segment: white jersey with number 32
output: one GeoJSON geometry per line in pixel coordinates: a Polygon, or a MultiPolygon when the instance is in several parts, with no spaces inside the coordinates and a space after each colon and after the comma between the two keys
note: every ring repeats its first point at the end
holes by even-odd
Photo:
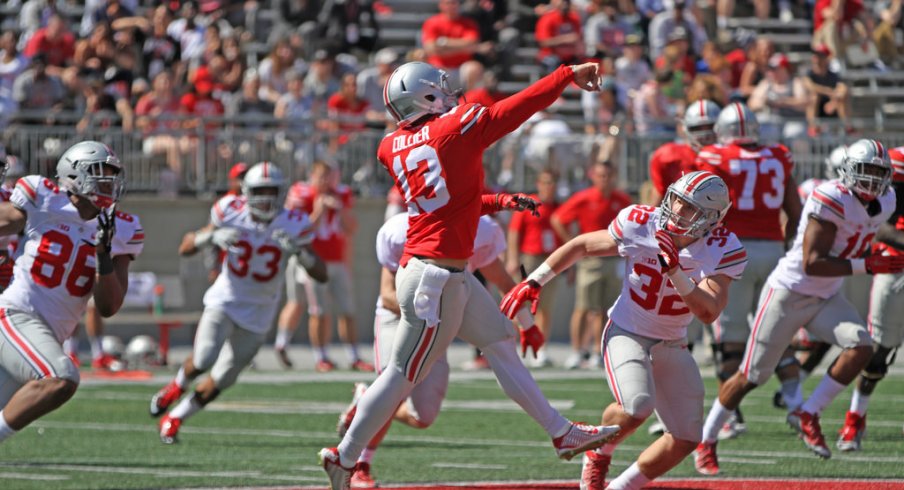
{"type": "MultiPolygon", "coordinates": [[[[634,205],[622,210],[609,226],[609,232],[618,244],[619,254],[626,258],[625,280],[620,295],[608,312],[609,318],[622,329],[649,338],[668,340],[685,339],[687,326],[694,316],[662,271],[658,257],[660,250],[655,234],[659,227],[660,209],[649,206],[634,205]]],[[[739,279],[747,263],[747,253],[735,234],[720,226],[679,252],[680,266],[690,278],[699,283],[704,277],[723,274],[733,279],[739,279]]]]}
{"type": "Polygon", "coordinates": [[[880,207],[879,214],[869,217],[866,206],[836,179],[821,184],[812,191],[805,204],[793,246],[779,262],[778,266],[769,277],[768,283],[771,287],[791,290],[801,294],[826,298],[833,296],[842,287],[843,277],[818,277],[805,274],[803,268],[803,237],[808,226],[810,217],[834,224],[836,228],[835,240],[829,252],[830,256],[844,259],[861,258],[869,249],[876,232],[881,224],[887,221],[896,208],[896,197],[894,189],[890,187],[888,191],[877,199],[880,207]]]}
{"type": "MultiPolygon", "coordinates": [[[[27,220],[15,265],[13,281],[0,297],[0,304],[34,315],[46,322],[61,342],[71,335],[83,315],[95,281],[96,258],[95,253],[95,236],[98,223],[96,219],[86,221],[81,218],[66,192],[59,189],[55,183],[37,174],[19,179],[10,198],[11,203],[26,214],[27,220]]],[[[143,249],[144,233],[137,216],[116,211],[115,231],[111,253],[113,257],[124,255],[137,256],[143,249]]]]}
{"type": "Polygon", "coordinates": [[[265,333],[269,328],[275,315],[281,292],[280,286],[288,256],[279,247],[272,235],[279,230],[296,237],[305,237],[313,233],[307,213],[295,210],[283,210],[268,224],[254,221],[245,198],[241,196],[225,196],[215,203],[211,211],[211,223],[217,228],[232,228],[241,232],[238,241],[227,250],[220,274],[205,294],[203,300],[205,307],[222,309],[234,321],[244,329],[257,333],[265,333]]]}

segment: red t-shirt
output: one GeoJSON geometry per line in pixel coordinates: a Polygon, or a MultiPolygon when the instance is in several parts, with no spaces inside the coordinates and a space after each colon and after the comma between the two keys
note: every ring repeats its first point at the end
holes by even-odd
{"type": "MultiPolygon", "coordinates": [[[[863,9],[863,0],[844,0],[842,24],[848,24],[852,20],[858,16],[863,9]]],[[[814,32],[819,29],[825,20],[822,11],[831,6],[833,0],[817,0],[813,12],[814,17],[813,21],[814,27],[814,32]]]]}
{"type": "MultiPolygon", "coordinates": [[[[365,128],[364,114],[368,107],[368,102],[362,99],[357,99],[354,103],[350,103],[338,93],[334,93],[328,100],[327,104],[330,116],[337,118],[340,130],[345,131],[359,131],[365,128]]],[[[343,144],[347,142],[349,138],[349,134],[341,134],[338,139],[339,144],[343,144]]]]}
{"type": "Polygon", "coordinates": [[[663,197],[668,187],[684,174],[695,170],[695,162],[698,154],[689,144],[670,142],[661,146],[651,155],[649,172],[654,188],[663,197]]]}
{"type": "Polygon", "coordinates": [[[666,66],[666,60],[664,55],[662,55],[654,62],[656,70],[669,69],[679,69],[687,75],[687,79],[689,80],[694,78],[696,74],[696,62],[691,56],[685,55],[677,64],[677,66],[666,66]]]}
{"type": "Polygon", "coordinates": [[[171,116],[178,115],[181,107],[179,98],[173,97],[167,103],[161,104],[154,93],[149,93],[142,96],[136,105],[135,112],[135,116],[150,116],[146,132],[150,133],[158,129],[159,126],[170,129],[178,127],[179,121],[174,118],[166,120],[159,120],[152,114],[158,107],[161,111],[158,115],[167,116],[171,116]]]}
{"type": "Polygon", "coordinates": [[[631,198],[623,192],[618,190],[613,190],[607,198],[598,189],[591,187],[574,194],[554,212],[553,216],[566,226],[577,221],[580,234],[607,229],[612,220],[617,216],[618,212],[631,204],[631,198]]]}
{"type": "Polygon", "coordinates": [[[725,55],[725,60],[729,63],[731,70],[731,84],[732,88],[738,88],[740,85],[740,81],[743,70],[747,62],[747,57],[746,52],[742,49],[738,48],[725,55]]]}
{"type": "MultiPolygon", "coordinates": [[[[351,189],[344,185],[339,185],[334,189],[334,193],[341,205],[340,209],[327,208],[314,229],[315,237],[312,243],[312,248],[324,262],[344,262],[346,257],[346,237],[342,229],[340,219],[340,210],[353,208],[354,200],[351,189]]],[[[286,209],[304,211],[310,215],[313,211],[314,202],[318,196],[318,192],[316,188],[304,182],[297,182],[289,189],[285,204],[286,209]]]]}
{"type": "MultiPolygon", "coordinates": [[[[440,38],[479,40],[479,28],[475,21],[469,18],[463,17],[452,19],[443,14],[437,14],[427,19],[422,26],[422,42],[426,44],[435,41],[440,38]]],[[[439,68],[456,68],[473,58],[472,54],[467,53],[442,56],[433,55],[428,57],[427,62],[439,68]]]]}
{"type": "Polygon", "coordinates": [[[485,88],[481,87],[476,89],[471,90],[465,93],[460,100],[460,104],[469,103],[477,103],[484,106],[489,107],[506,97],[506,95],[499,92],[491,92],[485,88]]]}
{"type": "Polygon", "coordinates": [[[483,152],[489,146],[524,123],[531,115],[553,103],[575,77],[569,67],[561,67],[524,90],[489,107],[472,104],[461,105],[420,125],[401,128],[387,136],[380,143],[377,156],[402,192],[409,207],[409,227],[404,251],[400,264],[404,267],[412,256],[466,260],[471,256],[482,206],[481,199],[484,188],[483,152]]]}
{"type": "Polygon", "coordinates": [[[60,38],[55,41],[50,41],[46,36],[46,28],[38,29],[28,42],[24,50],[24,54],[29,57],[33,57],[38,54],[44,54],[48,65],[53,66],[66,66],[72,59],[74,55],[75,39],[71,33],[65,33],[60,38]]]}
{"type": "MultiPolygon", "coordinates": [[[[535,38],[539,42],[553,38],[562,35],[574,32],[580,36],[582,31],[580,18],[575,12],[571,11],[565,16],[558,10],[553,10],[545,14],[538,19],[535,29],[535,38]]],[[[579,56],[577,47],[578,43],[558,46],[554,48],[542,47],[538,53],[538,59],[541,60],[547,56],[554,54],[564,61],[571,61],[579,56]]]]}
{"type": "Polygon", "coordinates": [[[728,186],[732,205],[724,221],[724,225],[742,239],[783,240],[784,232],[780,218],[786,188],[793,171],[793,161],[789,151],[784,145],[762,146],[749,149],[734,145],[710,145],[702,149],[698,154],[696,165],[698,170],[710,171],[723,179],[728,186]]]}
{"type": "MultiPolygon", "coordinates": [[[[544,202],[538,209],[540,216],[536,217],[528,212],[513,213],[508,229],[519,233],[519,241],[518,248],[521,253],[532,255],[547,255],[551,253],[563,243],[553,229],[550,223],[551,216],[559,207],[558,201],[544,202]]],[[[540,200],[537,194],[530,197],[540,200]]]]}

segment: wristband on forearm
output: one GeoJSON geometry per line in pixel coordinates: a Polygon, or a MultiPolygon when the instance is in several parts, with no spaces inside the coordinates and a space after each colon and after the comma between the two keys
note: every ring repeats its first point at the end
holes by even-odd
{"type": "Polygon", "coordinates": [[[543,286],[553,279],[557,273],[545,262],[544,262],[534,270],[527,278],[528,280],[532,280],[536,282],[541,286],[543,286]]]}
{"type": "Polygon", "coordinates": [[[100,276],[103,276],[111,273],[114,271],[114,267],[111,255],[108,253],[98,253],[97,256],[97,271],[100,276]]]}
{"type": "Polygon", "coordinates": [[[865,259],[861,258],[856,259],[850,259],[851,266],[852,270],[852,274],[856,275],[859,274],[867,274],[865,259]]]}
{"type": "Polygon", "coordinates": [[[213,233],[209,231],[196,231],[194,238],[194,244],[195,248],[200,248],[205,246],[211,243],[213,233]]]}
{"type": "Polygon", "coordinates": [[[684,297],[690,294],[696,287],[696,285],[680,267],[676,267],[675,271],[668,274],[668,276],[677,292],[678,292],[680,296],[684,297]]]}

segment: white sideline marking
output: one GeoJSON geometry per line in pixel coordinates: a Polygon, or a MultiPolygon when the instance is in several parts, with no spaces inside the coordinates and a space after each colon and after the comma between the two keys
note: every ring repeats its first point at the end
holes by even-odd
{"type": "Polygon", "coordinates": [[[441,468],[449,468],[472,469],[501,470],[507,469],[509,467],[505,465],[477,464],[461,463],[440,463],[431,464],[432,467],[441,468]]]}
{"type": "MultiPolygon", "coordinates": [[[[316,477],[293,475],[285,475],[263,474],[259,471],[214,471],[210,472],[200,471],[176,470],[169,468],[164,471],[154,468],[143,469],[139,468],[126,468],[111,466],[88,466],[65,464],[41,464],[40,468],[44,470],[71,471],[78,472],[123,474],[138,475],[149,475],[159,478],[192,477],[204,478],[215,477],[229,478],[238,477],[285,481],[321,481],[324,477],[316,477]]],[[[35,468],[36,466],[30,463],[0,463],[0,467],[23,468],[35,468]]]]}
{"type": "Polygon", "coordinates": [[[719,456],[719,462],[726,462],[742,464],[767,465],[773,465],[777,463],[777,460],[763,459],[753,459],[730,457],[725,457],[719,456]]]}
{"type": "Polygon", "coordinates": [[[45,481],[58,481],[69,480],[69,476],[59,475],[41,475],[22,473],[16,473],[12,472],[8,473],[0,472],[0,478],[45,481]]]}

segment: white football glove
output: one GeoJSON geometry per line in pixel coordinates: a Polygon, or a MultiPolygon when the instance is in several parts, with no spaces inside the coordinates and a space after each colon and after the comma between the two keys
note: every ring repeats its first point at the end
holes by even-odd
{"type": "Polygon", "coordinates": [[[310,242],[310,240],[305,241],[300,237],[293,237],[286,231],[282,229],[275,229],[271,235],[271,239],[275,241],[280,249],[285,253],[292,255],[297,254],[303,246],[310,242]]]}
{"type": "Polygon", "coordinates": [[[227,250],[240,240],[241,233],[239,230],[232,228],[216,228],[211,235],[211,243],[215,246],[223,250],[227,250]]]}

